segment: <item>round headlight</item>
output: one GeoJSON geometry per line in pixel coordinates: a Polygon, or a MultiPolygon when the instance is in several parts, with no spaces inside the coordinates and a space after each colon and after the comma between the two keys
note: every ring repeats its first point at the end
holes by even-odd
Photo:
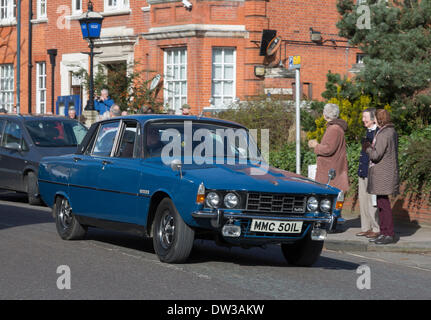
{"type": "Polygon", "coordinates": [[[310,197],[307,202],[307,209],[310,211],[315,211],[317,210],[319,205],[318,200],[314,197],[310,197]]]}
{"type": "Polygon", "coordinates": [[[331,208],[331,201],[327,199],[323,199],[322,201],[321,199],[320,205],[320,209],[324,212],[329,212],[331,208]]]}
{"type": "Polygon", "coordinates": [[[219,206],[220,202],[220,198],[218,194],[214,192],[209,192],[206,197],[206,203],[208,207],[214,208],[219,206]]]}
{"type": "Polygon", "coordinates": [[[224,198],[224,205],[228,208],[234,208],[238,205],[239,201],[239,199],[237,195],[233,193],[228,193],[224,198]]]}

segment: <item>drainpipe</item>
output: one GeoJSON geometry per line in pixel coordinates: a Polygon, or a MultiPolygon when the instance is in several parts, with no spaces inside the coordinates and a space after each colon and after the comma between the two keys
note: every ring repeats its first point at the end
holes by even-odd
{"type": "Polygon", "coordinates": [[[28,113],[31,114],[32,112],[32,67],[33,69],[32,60],[32,23],[31,21],[33,17],[32,8],[32,1],[28,1],[29,5],[28,9],[29,11],[28,26],[28,113]]]}

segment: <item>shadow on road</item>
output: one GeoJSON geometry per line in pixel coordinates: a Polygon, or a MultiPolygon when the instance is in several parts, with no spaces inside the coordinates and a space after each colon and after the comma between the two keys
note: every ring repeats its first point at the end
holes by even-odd
{"type": "Polygon", "coordinates": [[[129,249],[140,251],[144,251],[150,253],[155,253],[153,248],[152,239],[129,233],[123,232],[118,232],[109,230],[105,230],[94,228],[89,228],[86,236],[84,240],[89,240],[101,242],[109,244],[114,246],[118,246],[129,249]]]}
{"type": "Polygon", "coordinates": [[[0,200],[5,201],[21,203],[28,203],[27,196],[26,194],[20,193],[11,192],[3,190],[0,189],[0,200]]]}
{"type": "Polygon", "coordinates": [[[0,196],[0,213],[0,230],[3,229],[28,225],[48,223],[53,223],[54,221],[48,208],[39,206],[29,206],[27,203],[27,199],[26,195],[15,193],[2,193],[0,196]]]}
{"type": "MultiPolygon", "coordinates": [[[[269,245],[266,249],[260,248],[255,248],[245,249],[237,247],[230,248],[218,246],[213,241],[203,240],[195,240],[194,246],[190,256],[185,264],[190,265],[211,262],[220,262],[228,264],[230,263],[243,266],[289,267],[295,268],[296,266],[288,265],[282,254],[279,246],[275,245],[269,245]]],[[[133,234],[89,228],[86,239],[124,248],[148,253],[155,254],[153,246],[152,239],[146,238],[133,234]]],[[[336,270],[356,270],[360,264],[351,263],[346,261],[321,256],[313,268],[336,270]]]]}
{"type": "MultiPolygon", "coordinates": [[[[196,240],[191,254],[186,264],[190,265],[211,262],[231,263],[243,266],[291,267],[284,258],[279,245],[268,245],[265,249],[257,247],[246,249],[235,247],[230,248],[218,246],[212,241],[204,240],[196,240]]],[[[10,194],[6,195],[2,194],[0,199],[6,202],[0,203],[0,230],[3,229],[28,225],[47,223],[55,223],[48,208],[35,206],[30,206],[26,204],[26,196],[18,194],[10,194]]],[[[112,246],[155,254],[153,247],[152,239],[146,238],[139,235],[93,228],[89,228],[88,232],[84,241],[90,240],[107,244],[112,246]]],[[[323,256],[322,255],[313,268],[340,270],[356,270],[359,265],[344,261],[323,256]]]]}

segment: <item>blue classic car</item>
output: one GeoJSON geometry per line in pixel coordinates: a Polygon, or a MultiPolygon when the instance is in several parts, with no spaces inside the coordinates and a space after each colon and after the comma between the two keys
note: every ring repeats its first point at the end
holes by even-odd
{"type": "Polygon", "coordinates": [[[152,237],[155,251],[161,261],[171,263],[181,263],[188,259],[195,239],[213,239],[219,244],[230,246],[237,245],[244,247],[261,246],[270,243],[281,244],[282,253],[290,264],[311,266],[320,256],[327,230],[333,228],[342,208],[343,196],[339,190],[292,173],[267,166],[262,157],[252,136],[246,128],[236,123],[214,119],[190,116],[152,115],[140,115],[115,118],[93,124],[75,154],[41,159],[39,170],[39,188],[43,201],[51,207],[59,235],[65,240],[82,239],[89,226],[126,231],[136,231],[145,236],[152,237]]]}

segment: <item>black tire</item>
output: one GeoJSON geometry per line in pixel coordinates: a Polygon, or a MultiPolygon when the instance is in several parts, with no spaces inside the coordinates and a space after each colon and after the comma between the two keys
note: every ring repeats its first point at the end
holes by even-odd
{"type": "Polygon", "coordinates": [[[157,209],[152,227],[153,243],[154,249],[160,260],[160,261],[168,263],[182,263],[186,261],[189,256],[193,246],[194,238],[194,230],[185,223],[175,207],[171,199],[165,198],[160,203],[157,209]]]}
{"type": "Polygon", "coordinates": [[[28,172],[28,173],[25,178],[26,189],[28,197],[28,203],[31,205],[40,205],[43,203],[42,202],[39,195],[39,191],[37,177],[35,173],[33,172],[28,172]]]}
{"type": "Polygon", "coordinates": [[[67,199],[62,197],[57,197],[55,204],[53,208],[57,231],[60,236],[63,240],[79,240],[84,238],[87,232],[87,228],[81,225],[73,214],[69,203],[67,199]]]}
{"type": "Polygon", "coordinates": [[[305,267],[309,267],[313,265],[317,261],[321,254],[323,247],[324,241],[315,241],[311,239],[311,231],[303,239],[297,242],[290,244],[281,244],[282,253],[289,264],[305,267]]]}

